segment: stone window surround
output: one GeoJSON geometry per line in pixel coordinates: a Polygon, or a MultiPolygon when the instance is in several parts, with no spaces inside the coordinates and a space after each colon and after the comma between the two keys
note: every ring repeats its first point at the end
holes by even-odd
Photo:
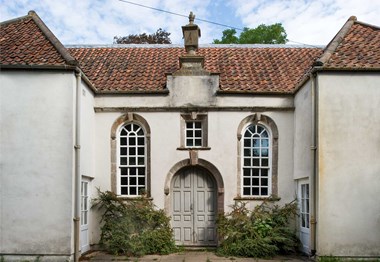
{"type": "Polygon", "coordinates": [[[241,121],[238,128],[237,133],[237,153],[238,151],[237,160],[237,190],[238,194],[235,200],[262,200],[270,198],[278,199],[278,139],[279,135],[277,126],[273,120],[269,117],[260,113],[255,113],[249,116],[248,116],[241,121]],[[241,196],[242,188],[242,142],[241,140],[243,136],[242,132],[244,131],[247,126],[252,124],[259,124],[265,126],[271,135],[272,154],[271,165],[271,185],[272,185],[270,197],[251,197],[241,196]]]}
{"type": "MultiPolygon", "coordinates": [[[[151,197],[151,168],[150,170],[151,162],[151,151],[150,147],[151,143],[151,132],[150,127],[147,121],[141,116],[135,113],[128,113],[124,114],[116,119],[111,128],[111,191],[117,194],[117,168],[118,170],[117,163],[117,137],[120,127],[128,123],[135,123],[139,125],[144,129],[146,141],[146,191],[147,197],[151,197]]],[[[136,197],[123,197],[129,199],[136,197]]]]}
{"type": "Polygon", "coordinates": [[[210,150],[210,147],[208,147],[208,117],[207,113],[193,112],[189,113],[182,113],[181,116],[181,125],[180,123],[181,131],[181,136],[180,147],[177,148],[177,150],[210,150]],[[200,147],[187,147],[186,144],[186,122],[188,121],[198,121],[202,123],[202,146],[200,147]]]}

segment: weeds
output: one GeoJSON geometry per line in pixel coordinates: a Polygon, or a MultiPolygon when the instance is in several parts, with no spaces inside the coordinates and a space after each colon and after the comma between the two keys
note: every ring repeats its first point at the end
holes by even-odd
{"type": "Polygon", "coordinates": [[[220,215],[217,222],[221,242],[217,252],[222,255],[227,256],[238,256],[263,258],[272,257],[278,254],[288,254],[296,251],[299,243],[294,231],[289,226],[289,221],[296,216],[297,206],[295,200],[291,203],[287,204],[283,207],[266,202],[258,206],[252,211],[248,210],[245,202],[237,201],[232,207],[232,211],[224,215],[220,215]]]}
{"type": "Polygon", "coordinates": [[[170,218],[166,216],[163,210],[157,210],[151,202],[146,198],[142,197],[136,200],[130,200],[126,202],[117,197],[117,195],[108,191],[104,192],[98,191],[99,197],[94,200],[94,205],[103,211],[102,219],[101,236],[100,244],[109,252],[115,254],[125,254],[129,256],[142,256],[148,254],[168,254],[177,251],[172,235],[172,230],[170,226],[170,218]]]}

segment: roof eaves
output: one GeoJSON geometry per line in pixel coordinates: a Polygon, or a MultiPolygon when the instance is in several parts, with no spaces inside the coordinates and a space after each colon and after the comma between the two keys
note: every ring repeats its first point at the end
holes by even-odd
{"type": "Polygon", "coordinates": [[[74,57],[72,57],[68,51],[58,39],[50,30],[41,19],[37,14],[35,11],[32,10],[28,12],[28,16],[29,16],[33,19],[35,23],[43,33],[46,37],[61,55],[66,61],[68,65],[70,65],[77,66],[78,64],[74,57]]]}
{"type": "Polygon", "coordinates": [[[326,47],[322,55],[319,59],[318,58],[314,64],[316,66],[322,66],[328,62],[331,56],[335,51],[353,25],[357,20],[356,16],[351,16],[336,35],[335,36],[326,47]]]}

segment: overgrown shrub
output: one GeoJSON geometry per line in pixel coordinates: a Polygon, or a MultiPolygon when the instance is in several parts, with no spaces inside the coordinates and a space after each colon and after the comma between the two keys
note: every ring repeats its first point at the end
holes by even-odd
{"type": "Polygon", "coordinates": [[[294,231],[289,225],[290,220],[294,218],[297,212],[297,205],[295,201],[280,207],[269,202],[265,201],[250,212],[246,206],[246,202],[237,201],[232,207],[232,211],[224,215],[220,215],[217,222],[218,226],[218,231],[220,239],[220,245],[217,252],[222,255],[233,256],[237,256],[265,258],[274,256],[278,254],[286,254],[295,252],[298,246],[299,242],[294,231]]]}
{"type": "Polygon", "coordinates": [[[110,191],[102,192],[98,190],[99,196],[94,201],[94,205],[103,211],[102,219],[101,236],[100,244],[109,252],[115,254],[123,254],[137,256],[142,256],[148,254],[168,254],[177,250],[172,235],[172,230],[170,226],[170,218],[166,216],[163,210],[157,210],[154,206],[151,201],[146,198],[142,197],[138,199],[125,202],[110,191]]]}

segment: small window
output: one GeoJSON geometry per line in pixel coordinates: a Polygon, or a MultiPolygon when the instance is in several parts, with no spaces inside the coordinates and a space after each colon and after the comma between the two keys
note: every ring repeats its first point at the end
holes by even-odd
{"type": "Polygon", "coordinates": [[[181,145],[180,149],[195,148],[203,149],[207,147],[207,114],[199,114],[193,113],[191,114],[185,114],[181,115],[181,124],[182,130],[181,141],[181,145]]]}
{"type": "Polygon", "coordinates": [[[202,122],[198,121],[189,121],[187,122],[186,123],[186,128],[185,132],[186,136],[185,141],[186,139],[186,147],[202,147],[203,143],[202,142],[202,122]]]}

